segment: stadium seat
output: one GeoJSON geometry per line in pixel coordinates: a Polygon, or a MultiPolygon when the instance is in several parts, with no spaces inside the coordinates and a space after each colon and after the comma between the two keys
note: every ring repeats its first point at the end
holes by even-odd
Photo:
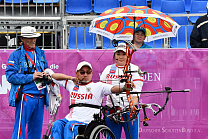
{"type": "MultiPolygon", "coordinates": [[[[152,9],[159,10],[161,9],[161,4],[162,2],[161,1],[163,1],[163,0],[152,0],[152,4],[151,4],[151,7],[152,9]],[[160,1],[160,2],[159,1],[160,1]],[[156,5],[156,6],[155,6],[156,5]],[[155,8],[156,7],[156,8],[155,8]]],[[[191,2],[192,0],[184,0],[185,3],[185,9],[186,9],[186,11],[190,11],[190,5],[191,5],[191,2]]],[[[181,1],[181,0],[165,0],[165,1],[181,1]]],[[[182,0],[183,1],[183,0],[182,0]]]]}
{"type": "Polygon", "coordinates": [[[186,36],[187,38],[187,47],[190,48],[190,35],[193,28],[193,25],[190,25],[186,26],[182,26],[179,28],[178,33],[177,37],[173,37],[172,37],[170,42],[171,46],[171,48],[186,48],[186,36]],[[177,43],[177,38],[178,36],[178,46],[177,43]]]}
{"type": "Polygon", "coordinates": [[[89,27],[85,27],[85,31],[86,45],[86,49],[94,49],[94,46],[96,46],[96,43],[95,34],[91,33],[89,33],[89,27]]]}
{"type": "Polygon", "coordinates": [[[192,0],[185,0],[185,8],[188,13],[190,11],[191,3],[192,0]]]}
{"type": "Polygon", "coordinates": [[[107,37],[103,37],[103,41],[102,46],[103,49],[111,49],[112,47],[111,40],[108,38],[107,37]]]}
{"type": "Polygon", "coordinates": [[[183,1],[175,1],[163,0],[161,6],[161,12],[168,14],[176,14],[181,13],[179,14],[184,14],[186,13],[185,6],[185,2],[183,1]]]}
{"type": "Polygon", "coordinates": [[[152,0],[151,7],[151,9],[159,11],[161,11],[161,6],[162,0],[152,0]]]}
{"type": "Polygon", "coordinates": [[[176,37],[172,37],[170,41],[171,48],[186,48],[186,44],[185,31],[185,26],[181,26],[178,31],[178,35],[177,33],[176,37]],[[178,42],[178,46],[177,43],[177,41],[178,42]],[[178,38],[178,41],[177,40],[178,38]]]}
{"type": "Polygon", "coordinates": [[[92,0],[67,0],[66,3],[66,13],[73,14],[83,14],[90,13],[92,10],[92,0]]]}
{"type": "Polygon", "coordinates": [[[189,22],[188,17],[171,17],[172,19],[180,25],[189,25],[189,22]]]}
{"type": "Polygon", "coordinates": [[[12,3],[17,4],[21,2],[20,1],[22,2],[20,3],[29,3],[27,2],[29,1],[30,3],[30,0],[16,0],[11,1],[13,0],[5,0],[6,3],[10,3],[14,2],[12,3]]]}
{"type": "MultiPolygon", "coordinates": [[[[191,5],[190,14],[199,13],[207,13],[206,4],[207,6],[207,1],[198,1],[192,0],[191,5]]],[[[191,23],[195,23],[196,21],[199,17],[200,16],[191,16],[190,15],[189,20],[191,23]]]]}
{"type": "Polygon", "coordinates": [[[107,10],[112,8],[119,7],[119,1],[117,0],[94,0],[94,12],[97,13],[102,13],[107,10]]]}
{"type": "Polygon", "coordinates": [[[70,27],[69,32],[69,38],[68,45],[69,49],[85,49],[84,36],[84,27],[70,27]],[[78,36],[80,37],[77,37],[78,36]]]}
{"type": "Polygon", "coordinates": [[[153,48],[164,48],[163,43],[164,45],[164,39],[159,39],[154,41],[148,42],[145,43],[153,48]]]}
{"type": "Polygon", "coordinates": [[[136,6],[134,5],[139,6],[147,6],[147,0],[121,0],[121,6],[129,5],[136,6]]]}
{"type": "Polygon", "coordinates": [[[95,47],[96,45],[95,35],[89,33],[89,27],[70,27],[69,30],[69,34],[68,45],[69,49],[93,49],[94,45],[95,47]]]}
{"type": "MultiPolygon", "coordinates": [[[[46,4],[53,3],[58,3],[60,1],[58,0],[37,0],[37,3],[39,4],[48,3],[46,4]]],[[[33,0],[33,3],[36,3],[36,0],[33,0]]]]}
{"type": "MultiPolygon", "coordinates": [[[[185,3],[184,1],[180,1],[176,0],[175,1],[163,0],[162,3],[161,8],[161,12],[165,13],[166,14],[187,14],[186,11],[185,7],[185,3]]],[[[173,17],[171,18],[179,24],[182,25],[187,25],[189,24],[188,19],[188,17],[173,17]]]]}

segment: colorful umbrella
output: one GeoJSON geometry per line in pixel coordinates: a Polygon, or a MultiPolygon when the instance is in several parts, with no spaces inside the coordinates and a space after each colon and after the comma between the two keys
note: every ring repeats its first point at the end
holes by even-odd
{"type": "Polygon", "coordinates": [[[154,10],[146,6],[135,6],[125,5],[127,6],[117,8],[113,8],[106,11],[101,14],[91,22],[91,26],[90,27],[89,32],[98,34],[106,37],[112,40],[114,39],[117,40],[132,40],[135,27],[140,26],[146,29],[146,33],[147,31],[145,42],[149,42],[155,40],[163,38],[171,37],[175,37],[180,26],[170,17],[163,13],[159,11],[154,10]]]}

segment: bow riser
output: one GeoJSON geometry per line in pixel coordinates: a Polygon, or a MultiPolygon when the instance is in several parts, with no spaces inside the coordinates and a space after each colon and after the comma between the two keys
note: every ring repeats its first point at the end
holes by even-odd
{"type": "MultiPolygon", "coordinates": [[[[130,118],[131,118],[137,114],[137,108],[136,108],[131,96],[130,91],[132,87],[131,86],[131,74],[128,73],[129,69],[128,70],[131,60],[132,56],[134,52],[133,47],[131,52],[130,47],[129,49],[128,45],[127,43],[126,50],[126,54],[127,58],[124,68],[124,76],[126,79],[126,94],[129,104],[129,110],[130,118]]],[[[131,48],[131,45],[130,46],[131,48]]]]}

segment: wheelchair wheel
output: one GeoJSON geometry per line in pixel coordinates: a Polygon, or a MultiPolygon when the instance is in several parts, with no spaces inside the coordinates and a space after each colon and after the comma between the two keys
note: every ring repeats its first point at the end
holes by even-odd
{"type": "Polygon", "coordinates": [[[103,125],[99,125],[95,127],[92,132],[89,139],[116,139],[113,133],[107,126],[103,125]]]}

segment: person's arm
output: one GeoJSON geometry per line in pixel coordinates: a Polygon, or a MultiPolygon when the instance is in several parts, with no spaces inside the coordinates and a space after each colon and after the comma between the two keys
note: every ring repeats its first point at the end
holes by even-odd
{"type": "Polygon", "coordinates": [[[70,76],[60,73],[54,73],[50,76],[53,78],[57,80],[72,80],[72,78],[74,77],[70,76]]]}
{"type": "Polygon", "coordinates": [[[53,73],[51,77],[55,79],[56,80],[72,80],[76,85],[78,83],[78,79],[76,77],[70,76],[60,73],[53,73]]]}
{"type": "Polygon", "coordinates": [[[139,101],[138,98],[139,100],[138,96],[133,96],[133,102],[134,104],[138,104],[139,101]]]}
{"type": "Polygon", "coordinates": [[[190,42],[191,48],[201,48],[201,36],[198,29],[196,24],[195,24],[191,33],[190,38],[190,42]]]}
{"type": "Polygon", "coordinates": [[[66,80],[71,80],[75,83],[73,84],[77,84],[78,83],[78,79],[75,77],[70,76],[60,73],[54,73],[53,70],[49,69],[46,69],[45,72],[46,73],[50,75],[51,78],[52,76],[52,80],[62,86],[64,85],[60,84],[60,81],[64,80],[68,81],[66,80]]]}
{"type": "MultiPolygon", "coordinates": [[[[111,92],[114,93],[119,93],[127,91],[126,90],[126,88],[124,87],[118,86],[114,86],[111,88],[111,92]]],[[[137,96],[133,96],[132,98],[133,102],[135,105],[138,104],[138,97],[137,96]]]]}
{"type": "MultiPolygon", "coordinates": [[[[143,76],[141,76],[137,73],[133,73],[132,76],[132,83],[134,84],[133,91],[134,92],[141,92],[142,90],[144,80],[143,76]]],[[[138,94],[134,94],[134,96],[132,93],[132,96],[134,104],[138,104],[139,100],[138,96],[140,96],[140,94],[136,95],[138,94]]],[[[137,70],[140,68],[137,66],[132,70],[137,70]]],[[[133,65],[132,66],[133,68],[133,65]]]]}
{"type": "MultiPolygon", "coordinates": [[[[127,88],[126,89],[126,84],[127,84],[126,82],[125,86],[122,87],[118,85],[112,87],[111,90],[112,93],[118,93],[125,92],[127,88]]],[[[132,85],[130,89],[131,91],[132,89],[132,85]]]]}
{"type": "MultiPolygon", "coordinates": [[[[133,92],[141,92],[143,84],[142,78],[141,80],[133,81],[133,82],[135,86],[133,89],[133,92]]],[[[140,94],[136,95],[132,95],[133,100],[134,104],[137,104],[139,101],[138,95],[140,98],[140,94]]]]}
{"type": "Polygon", "coordinates": [[[123,87],[117,85],[115,86],[114,86],[111,88],[111,92],[114,93],[120,93],[124,91],[123,87]]]}

